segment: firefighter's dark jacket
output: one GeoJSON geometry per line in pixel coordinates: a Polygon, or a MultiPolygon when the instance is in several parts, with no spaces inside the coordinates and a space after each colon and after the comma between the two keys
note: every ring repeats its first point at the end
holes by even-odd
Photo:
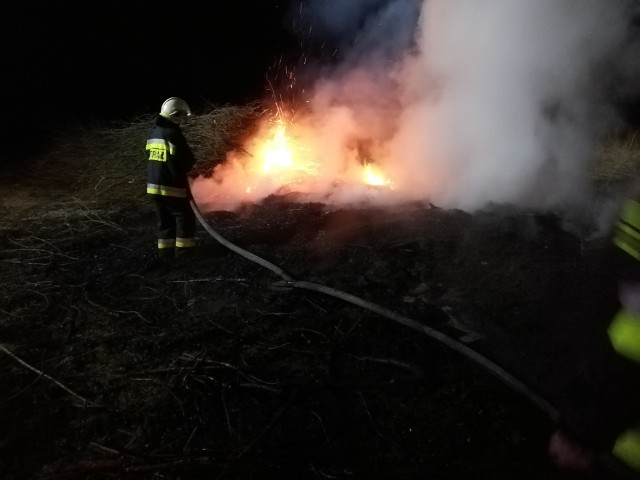
{"type": "MultiPolygon", "coordinates": [[[[592,350],[592,357],[572,391],[573,398],[569,399],[570,406],[564,413],[565,430],[596,451],[612,453],[635,471],[640,473],[640,316],[618,304],[619,310],[607,328],[607,335],[602,337],[592,350]]],[[[608,258],[615,267],[615,275],[619,281],[640,288],[640,204],[635,198],[627,201],[620,212],[613,241],[615,246],[609,253],[608,258]]]]}
{"type": "Polygon", "coordinates": [[[158,116],[146,143],[147,159],[147,194],[181,198],[188,198],[188,183],[187,174],[195,163],[195,158],[179,126],[162,116],[158,116]]]}

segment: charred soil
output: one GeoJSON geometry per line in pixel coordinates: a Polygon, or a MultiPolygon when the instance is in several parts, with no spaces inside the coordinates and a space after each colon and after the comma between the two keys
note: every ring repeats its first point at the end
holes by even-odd
{"type": "MultiPolygon", "coordinates": [[[[0,352],[0,471],[4,479],[218,478],[489,479],[562,479],[546,459],[546,440],[554,425],[536,407],[473,363],[425,335],[338,299],[312,292],[274,289],[278,276],[222,247],[200,228],[195,257],[161,262],[154,257],[154,220],[150,203],[69,199],[70,192],[34,192],[32,185],[6,181],[0,228],[0,342],[6,351],[0,352]]],[[[209,223],[227,239],[278,265],[296,279],[312,281],[361,297],[451,335],[505,367],[553,403],[562,403],[574,372],[615,308],[610,270],[603,250],[586,248],[584,240],[563,230],[553,215],[501,209],[472,214],[413,203],[389,209],[363,207],[337,208],[285,195],[232,212],[208,212],[209,223]]]]}

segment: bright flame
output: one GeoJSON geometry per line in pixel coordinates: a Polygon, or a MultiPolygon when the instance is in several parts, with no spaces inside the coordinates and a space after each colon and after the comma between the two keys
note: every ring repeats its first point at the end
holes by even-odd
{"type": "Polygon", "coordinates": [[[257,168],[261,174],[273,176],[284,183],[296,183],[304,180],[306,176],[314,176],[318,175],[319,165],[315,162],[309,159],[309,150],[301,145],[299,141],[287,135],[287,125],[279,111],[276,121],[272,120],[271,125],[265,137],[257,141],[257,151],[255,157],[258,163],[257,168]]]}
{"type": "Polygon", "coordinates": [[[273,128],[271,137],[265,141],[263,153],[264,158],[263,171],[268,173],[275,169],[284,169],[292,167],[294,163],[293,156],[286,134],[286,125],[281,121],[273,128]]]}
{"type": "Polygon", "coordinates": [[[257,133],[245,142],[246,148],[227,153],[227,162],[216,167],[213,182],[203,178],[195,187],[195,194],[201,203],[216,204],[216,209],[249,201],[259,201],[273,194],[295,192],[326,201],[336,201],[363,198],[389,198],[380,195],[396,190],[396,184],[385,170],[384,162],[367,163],[372,157],[381,158],[372,139],[360,136],[358,132],[346,125],[342,128],[321,129],[311,118],[303,117],[294,123],[289,115],[278,106],[276,113],[268,117],[264,117],[257,133]]]}
{"type": "Polygon", "coordinates": [[[393,182],[385,176],[380,167],[376,165],[368,163],[364,165],[362,179],[365,184],[378,187],[387,186],[391,188],[393,187],[393,182]]]}
{"type": "MultiPolygon", "coordinates": [[[[299,136],[292,138],[287,135],[287,124],[283,118],[282,112],[279,107],[276,119],[271,121],[271,125],[265,138],[258,140],[257,156],[260,172],[267,175],[278,175],[281,180],[289,182],[296,182],[309,181],[311,177],[319,176],[320,165],[309,158],[314,154],[310,148],[304,148],[299,136]]],[[[355,182],[371,186],[393,188],[393,183],[385,174],[379,165],[365,163],[361,168],[363,173],[354,175],[355,182]]],[[[290,121],[289,126],[295,127],[290,121]]]]}

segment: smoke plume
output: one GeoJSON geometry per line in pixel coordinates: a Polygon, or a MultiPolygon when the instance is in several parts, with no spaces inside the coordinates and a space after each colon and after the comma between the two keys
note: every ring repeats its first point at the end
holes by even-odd
{"type": "Polygon", "coordinates": [[[507,202],[537,207],[555,206],[581,200],[585,193],[587,166],[599,133],[611,119],[612,112],[606,101],[606,68],[626,37],[628,20],[624,2],[604,2],[597,0],[493,0],[482,2],[470,0],[428,0],[423,7],[418,36],[419,54],[408,61],[403,73],[404,105],[398,133],[393,142],[392,157],[407,160],[406,170],[423,173],[428,187],[442,204],[474,209],[488,202],[507,202]],[[427,178],[432,171],[445,180],[432,185],[427,178]]]}
{"type": "MultiPolygon", "coordinates": [[[[380,165],[393,180],[394,190],[365,195],[368,201],[390,202],[412,200],[430,201],[441,206],[473,210],[495,202],[535,208],[562,208],[588,199],[588,170],[599,135],[616,119],[609,97],[612,81],[612,67],[629,36],[631,0],[425,0],[319,0],[300,10],[312,27],[309,36],[330,41],[338,51],[330,68],[308,90],[307,114],[297,117],[298,135],[322,166],[323,180],[312,190],[324,201],[353,201],[364,191],[337,189],[333,179],[365,160],[380,165]]],[[[275,190],[273,185],[259,189],[262,195],[275,190]]]]}

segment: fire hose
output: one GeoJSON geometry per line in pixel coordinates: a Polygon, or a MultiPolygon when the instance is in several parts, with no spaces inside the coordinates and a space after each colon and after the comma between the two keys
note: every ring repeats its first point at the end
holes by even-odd
{"type": "Polygon", "coordinates": [[[559,418],[559,411],[545,399],[535,392],[523,382],[492,361],[475,350],[435,329],[383,307],[353,295],[313,282],[295,280],[278,266],[250,252],[239,247],[226,239],[215,230],[211,226],[202,214],[192,197],[189,202],[196,217],[203,228],[219,243],[238,254],[272,271],[283,279],[272,284],[271,289],[279,291],[286,291],[296,288],[317,292],[337,298],[387,318],[426,335],[446,346],[479,366],[530,401],[553,421],[557,422],[559,418]]]}

